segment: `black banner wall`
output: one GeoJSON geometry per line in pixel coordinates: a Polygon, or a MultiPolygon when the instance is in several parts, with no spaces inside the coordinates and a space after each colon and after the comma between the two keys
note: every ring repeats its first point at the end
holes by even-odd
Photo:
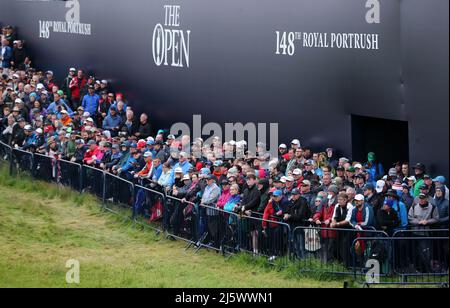
{"type": "MultiPolygon", "coordinates": [[[[408,121],[410,162],[424,162],[434,171],[448,175],[448,0],[442,0],[275,0],[131,0],[127,1],[111,0],[45,1],[1,0],[0,23],[17,25],[19,36],[27,41],[39,67],[54,70],[60,81],[71,66],[83,68],[111,81],[116,90],[124,92],[128,100],[140,111],[147,111],[155,127],[168,127],[175,122],[192,123],[193,114],[202,115],[202,122],[234,123],[279,123],[280,142],[299,138],[304,146],[318,147],[333,146],[347,156],[352,157],[352,115],[404,121],[408,121]]],[[[381,128],[378,138],[388,140],[393,144],[397,139],[396,130],[390,133],[381,128]]],[[[396,151],[392,149],[373,149],[380,151],[396,151]]]]}

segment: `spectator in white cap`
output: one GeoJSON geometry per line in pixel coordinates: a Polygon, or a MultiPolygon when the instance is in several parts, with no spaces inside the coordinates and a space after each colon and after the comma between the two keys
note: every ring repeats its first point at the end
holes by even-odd
{"type": "Polygon", "coordinates": [[[297,139],[293,139],[291,142],[291,148],[296,149],[300,148],[301,146],[300,141],[297,139]]]}
{"type": "Polygon", "coordinates": [[[385,181],[381,180],[378,180],[376,183],[375,189],[378,194],[386,193],[387,189],[385,181]]]}
{"type": "Polygon", "coordinates": [[[286,154],[287,152],[287,145],[282,143],[282,144],[279,145],[278,150],[279,156],[282,156],[286,154]]]}
{"type": "Polygon", "coordinates": [[[169,186],[173,185],[175,181],[175,173],[181,171],[182,175],[189,173],[189,170],[194,167],[189,163],[188,159],[189,157],[188,153],[184,152],[180,152],[179,155],[179,161],[174,166],[174,170],[172,173],[171,178],[169,182],[169,186]]]}
{"type": "MultiPolygon", "coordinates": [[[[365,202],[365,197],[361,194],[357,194],[354,199],[355,207],[353,208],[350,220],[350,224],[357,230],[362,230],[368,227],[373,227],[375,219],[373,208],[365,202]]],[[[365,245],[362,241],[359,245],[365,245]]],[[[362,251],[365,251],[364,247],[362,247],[362,251]]]]}

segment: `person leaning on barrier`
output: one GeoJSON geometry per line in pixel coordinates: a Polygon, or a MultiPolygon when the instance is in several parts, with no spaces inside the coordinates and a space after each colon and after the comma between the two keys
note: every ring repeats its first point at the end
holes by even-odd
{"type": "Polygon", "coordinates": [[[350,222],[351,226],[358,230],[362,230],[365,228],[374,226],[374,215],[373,208],[365,202],[365,197],[361,194],[357,194],[355,197],[355,207],[352,209],[350,222]]]}
{"type": "Polygon", "coordinates": [[[261,196],[257,186],[256,183],[256,178],[255,174],[249,173],[246,178],[246,182],[247,186],[244,191],[242,195],[242,199],[241,204],[239,209],[240,211],[248,216],[251,216],[251,212],[252,210],[256,210],[259,205],[261,196]]]}
{"type": "Polygon", "coordinates": [[[414,246],[416,249],[412,258],[414,265],[420,272],[430,273],[432,269],[431,265],[432,249],[432,242],[426,239],[430,235],[428,231],[439,221],[439,213],[437,207],[430,203],[426,194],[420,192],[419,197],[419,203],[412,206],[408,215],[409,220],[412,230],[414,230],[413,235],[419,237],[423,237],[424,239],[419,239],[414,246]]]}
{"type": "MultiPolygon", "coordinates": [[[[335,207],[332,220],[330,227],[338,229],[352,229],[350,225],[351,214],[353,209],[353,205],[349,201],[349,197],[345,192],[340,192],[338,196],[338,203],[335,207]]],[[[334,246],[336,250],[336,256],[338,260],[349,266],[351,260],[350,253],[350,249],[354,235],[351,231],[339,230],[337,233],[337,238],[336,238],[334,246]]]]}
{"type": "Polygon", "coordinates": [[[218,236],[219,226],[219,216],[220,212],[214,209],[218,200],[220,196],[220,189],[216,183],[216,177],[213,175],[207,175],[206,177],[207,185],[202,195],[201,204],[208,207],[206,209],[207,227],[209,237],[209,241],[208,246],[220,247],[220,240],[218,236]]]}
{"type": "Polygon", "coordinates": [[[152,174],[153,170],[153,159],[152,161],[153,156],[151,152],[146,152],[143,154],[145,165],[140,171],[134,174],[134,178],[137,179],[146,179],[148,180],[152,174]]]}
{"type": "Polygon", "coordinates": [[[418,195],[419,200],[418,204],[413,205],[409,211],[408,216],[409,222],[413,230],[419,231],[420,230],[429,230],[431,226],[437,223],[439,219],[439,213],[437,207],[429,202],[428,195],[422,193],[418,195]]]}
{"type": "Polygon", "coordinates": [[[348,194],[340,192],[337,198],[338,202],[339,203],[335,207],[330,227],[333,228],[348,228],[350,227],[350,223],[351,215],[353,208],[353,204],[349,203],[349,199],[348,194]]]}

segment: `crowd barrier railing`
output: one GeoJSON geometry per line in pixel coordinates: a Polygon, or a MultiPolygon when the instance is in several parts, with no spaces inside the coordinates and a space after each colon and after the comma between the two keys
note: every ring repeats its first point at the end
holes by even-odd
{"type": "Polygon", "coordinates": [[[251,217],[241,213],[228,212],[213,205],[195,204],[167,194],[156,187],[151,187],[149,182],[137,180],[133,182],[100,169],[63,160],[58,160],[45,155],[15,149],[0,141],[0,157],[9,162],[11,174],[19,172],[30,172],[34,178],[49,182],[56,182],[80,192],[89,192],[101,199],[105,207],[111,202],[124,206],[135,220],[142,216],[148,226],[158,231],[164,231],[172,237],[184,240],[198,249],[203,247],[226,253],[246,252],[258,256],[268,257],[270,261],[278,260],[283,265],[290,259],[300,263],[301,270],[323,271],[336,274],[352,274],[364,283],[371,277],[382,278],[380,283],[417,284],[448,284],[448,236],[449,230],[399,230],[391,238],[384,232],[373,228],[360,231],[353,229],[320,228],[313,226],[291,226],[275,216],[265,220],[260,213],[251,213],[251,217]],[[369,265],[378,265],[375,277],[369,265]]]}
{"type": "Polygon", "coordinates": [[[56,165],[57,167],[57,182],[62,185],[67,186],[79,192],[83,191],[82,190],[82,167],[80,164],[61,159],[58,160],[56,165]]]}
{"type": "Polygon", "coordinates": [[[19,149],[12,149],[11,158],[12,158],[11,165],[10,174],[15,175],[21,172],[27,172],[31,174],[31,173],[33,169],[33,153],[19,149]]]}
{"type": "Polygon", "coordinates": [[[384,237],[380,238],[366,237],[362,237],[354,240],[352,247],[354,250],[359,241],[367,242],[367,246],[364,253],[355,257],[355,268],[360,267],[360,270],[355,270],[354,274],[355,280],[361,284],[370,285],[384,285],[388,284],[399,285],[439,285],[448,287],[449,283],[448,264],[448,249],[446,253],[441,250],[446,244],[448,248],[448,237],[384,237]],[[399,259],[396,254],[401,247],[413,247],[415,251],[411,251],[412,254],[408,254],[407,259],[401,261],[407,268],[406,272],[398,272],[399,264],[396,263],[399,259]],[[436,256],[439,260],[439,267],[433,269],[436,256]],[[377,246],[372,244],[377,242],[377,246]]]}
{"type": "Polygon", "coordinates": [[[34,153],[33,158],[33,162],[32,173],[33,177],[39,180],[50,182],[55,181],[56,176],[55,167],[55,159],[51,157],[44,155],[36,153],[34,153]]]}
{"type": "Polygon", "coordinates": [[[105,201],[104,191],[105,192],[104,181],[105,183],[105,174],[103,170],[99,169],[86,165],[81,165],[81,192],[88,192],[105,201]]]}
{"type": "Polygon", "coordinates": [[[134,204],[134,183],[123,178],[119,176],[107,172],[103,172],[104,180],[102,188],[103,194],[103,199],[105,202],[106,206],[111,203],[117,204],[124,207],[128,209],[132,209],[134,204]]]}
{"type": "Polygon", "coordinates": [[[148,183],[143,183],[141,180],[141,184],[134,184],[134,196],[133,212],[132,216],[134,220],[139,222],[139,217],[143,217],[145,224],[151,228],[158,232],[163,232],[163,221],[165,213],[164,207],[165,201],[165,194],[160,191],[144,186],[148,183]]]}
{"type": "Polygon", "coordinates": [[[369,228],[362,230],[357,230],[351,227],[347,228],[330,228],[311,226],[298,226],[293,230],[292,237],[292,254],[293,260],[299,264],[302,271],[308,271],[312,269],[316,271],[324,271],[337,274],[342,274],[351,275],[355,272],[354,256],[364,253],[367,245],[364,241],[359,241],[355,249],[352,249],[352,244],[354,240],[362,237],[389,237],[385,232],[376,230],[369,228]]]}

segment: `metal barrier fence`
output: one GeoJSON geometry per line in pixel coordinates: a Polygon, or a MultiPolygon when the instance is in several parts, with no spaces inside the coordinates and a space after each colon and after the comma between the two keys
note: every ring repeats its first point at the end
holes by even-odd
{"type": "Polygon", "coordinates": [[[422,282],[425,272],[428,279],[432,278],[434,279],[443,277],[447,275],[448,279],[449,235],[449,230],[441,229],[430,229],[428,230],[403,230],[395,232],[393,236],[395,239],[392,249],[392,254],[393,272],[406,282],[422,282]],[[417,240],[411,242],[410,238],[416,238],[417,240]],[[437,240],[430,241],[430,237],[437,240]]]}
{"type": "Polygon", "coordinates": [[[36,153],[33,156],[33,162],[32,173],[33,177],[39,180],[50,182],[55,180],[55,160],[52,158],[48,156],[36,153]]]}
{"type": "Polygon", "coordinates": [[[96,168],[85,165],[81,165],[81,192],[88,192],[103,200],[104,200],[104,182],[105,180],[104,171],[96,168]]]}
{"type": "Polygon", "coordinates": [[[82,190],[82,176],[81,178],[82,170],[82,165],[72,162],[60,159],[58,160],[56,165],[57,183],[62,185],[67,186],[79,192],[83,191],[82,190]]]}
{"type": "Polygon", "coordinates": [[[358,256],[367,252],[366,249],[372,246],[373,242],[358,241],[356,249],[352,249],[352,244],[354,240],[362,237],[388,237],[388,234],[382,231],[372,230],[371,228],[361,231],[350,228],[326,228],[310,226],[298,226],[293,230],[292,237],[292,254],[293,260],[299,264],[302,271],[324,271],[337,274],[346,275],[353,275],[356,270],[362,266],[354,261],[358,256]]]}
{"type": "Polygon", "coordinates": [[[0,141],[0,157],[9,162],[11,175],[21,171],[30,172],[34,178],[49,182],[53,181],[81,192],[89,192],[102,199],[105,207],[111,203],[118,204],[128,210],[130,215],[138,223],[141,216],[147,225],[158,231],[164,231],[172,237],[182,239],[188,243],[187,247],[206,248],[226,253],[248,252],[254,255],[268,257],[270,261],[278,260],[277,264],[286,264],[290,259],[297,263],[302,271],[318,271],[337,274],[351,274],[362,283],[372,282],[402,284],[441,284],[448,285],[448,230],[401,230],[390,237],[384,232],[373,229],[365,230],[323,228],[299,226],[291,230],[291,226],[274,217],[264,220],[259,213],[253,213],[249,216],[238,213],[230,212],[211,206],[187,202],[158,190],[147,187],[149,183],[141,183],[137,184],[99,169],[63,160],[56,160],[48,156],[14,149],[0,141]],[[375,263],[378,267],[375,275],[371,268],[375,263]]]}
{"type": "Polygon", "coordinates": [[[183,202],[183,200],[166,194],[164,201],[163,210],[163,230],[172,236],[186,241],[190,243],[197,243],[201,235],[198,229],[200,221],[198,206],[191,202],[183,202]]]}
{"type": "Polygon", "coordinates": [[[445,244],[448,248],[448,237],[394,237],[384,238],[362,237],[353,241],[352,248],[355,249],[359,241],[363,241],[369,243],[379,243],[376,247],[368,246],[365,253],[361,255],[355,262],[360,263],[361,267],[361,271],[355,271],[355,278],[360,284],[373,285],[393,284],[404,285],[440,285],[448,287],[449,283],[448,264],[448,253],[441,250],[445,244]],[[408,255],[406,262],[409,262],[406,273],[398,273],[398,267],[396,255],[400,248],[406,246],[412,247],[416,250],[408,255]],[[435,262],[442,262],[440,270],[433,270],[432,265],[435,262]]]}
{"type": "Polygon", "coordinates": [[[109,203],[113,203],[132,209],[134,204],[134,183],[113,174],[104,172],[102,170],[104,180],[102,188],[103,195],[103,199],[106,203],[106,205],[109,203]]]}
{"type": "Polygon", "coordinates": [[[135,194],[133,209],[133,217],[137,222],[139,217],[143,217],[145,224],[151,228],[159,232],[163,231],[163,221],[165,213],[164,207],[165,201],[165,195],[161,192],[144,186],[144,183],[141,182],[141,185],[136,184],[134,187],[134,196],[135,194]]]}
{"type": "Polygon", "coordinates": [[[0,141],[0,157],[5,161],[9,161],[11,158],[12,150],[11,146],[8,145],[0,141]]]}
{"type": "Polygon", "coordinates": [[[14,175],[21,172],[27,172],[31,174],[31,173],[33,169],[33,153],[26,151],[25,151],[18,149],[12,149],[11,158],[11,165],[10,172],[13,176],[14,175]]]}

